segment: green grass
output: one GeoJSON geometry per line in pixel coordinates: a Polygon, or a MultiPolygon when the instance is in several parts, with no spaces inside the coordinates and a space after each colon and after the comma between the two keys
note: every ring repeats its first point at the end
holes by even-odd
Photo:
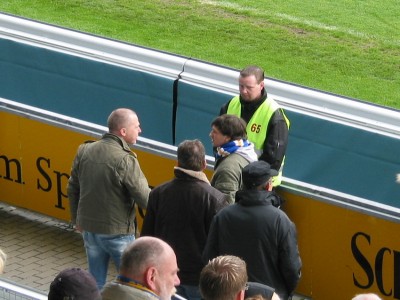
{"type": "Polygon", "coordinates": [[[235,0],[226,1],[156,0],[9,0],[0,2],[0,10],[5,12],[137,44],[238,69],[248,64],[257,64],[265,68],[266,76],[394,108],[400,108],[400,17],[400,7],[397,0],[378,1],[374,0],[357,1],[349,0],[326,1],[302,0],[271,1],[235,0]]]}

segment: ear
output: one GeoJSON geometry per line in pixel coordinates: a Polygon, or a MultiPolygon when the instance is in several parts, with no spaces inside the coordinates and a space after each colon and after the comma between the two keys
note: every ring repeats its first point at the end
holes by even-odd
{"type": "Polygon", "coordinates": [[[146,285],[149,289],[154,291],[156,290],[156,286],[155,279],[157,271],[154,267],[150,267],[145,273],[145,281],[146,285]]]}
{"type": "Polygon", "coordinates": [[[244,300],[245,296],[245,291],[243,290],[241,290],[236,296],[235,300],[244,300]]]}
{"type": "Polygon", "coordinates": [[[207,166],[207,164],[206,157],[203,162],[202,169],[205,170],[207,166]]]}
{"type": "Polygon", "coordinates": [[[125,135],[126,137],[126,128],[122,128],[119,130],[120,136],[124,137],[125,135]]]}
{"type": "Polygon", "coordinates": [[[272,191],[273,187],[273,185],[272,180],[269,180],[266,185],[266,190],[268,191],[272,191]]]}

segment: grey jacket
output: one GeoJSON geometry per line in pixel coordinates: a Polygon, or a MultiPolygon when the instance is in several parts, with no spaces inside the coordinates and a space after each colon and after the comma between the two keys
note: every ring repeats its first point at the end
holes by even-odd
{"type": "Polygon", "coordinates": [[[146,208],[150,189],[147,181],[140,167],[136,156],[125,141],[114,134],[106,133],[101,140],[80,145],[74,160],[68,184],[67,191],[70,202],[71,218],[72,223],[80,226],[83,230],[94,233],[107,234],[134,234],[134,219],[135,215],[134,204],[137,203],[141,208],[146,208]]]}

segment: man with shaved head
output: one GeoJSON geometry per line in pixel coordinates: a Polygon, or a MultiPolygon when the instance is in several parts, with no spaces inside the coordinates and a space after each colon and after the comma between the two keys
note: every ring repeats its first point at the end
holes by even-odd
{"type": "Polygon", "coordinates": [[[99,290],[105,285],[110,257],[118,270],[119,269],[121,253],[127,245],[135,239],[135,203],[142,208],[146,209],[150,190],[147,180],[141,170],[136,155],[131,151],[130,146],[136,143],[138,136],[141,132],[140,124],[137,114],[130,109],[120,108],[113,111],[108,118],[108,133],[105,133],[99,141],[85,143],[79,146],[72,168],[67,190],[70,203],[71,221],[82,234],[87,256],[89,271],[95,277],[99,290]]]}

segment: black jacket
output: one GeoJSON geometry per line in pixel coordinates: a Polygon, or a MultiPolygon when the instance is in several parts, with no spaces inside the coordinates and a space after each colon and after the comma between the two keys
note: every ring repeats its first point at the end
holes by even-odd
{"type": "Polygon", "coordinates": [[[295,226],[283,211],[271,205],[271,193],[266,191],[248,190],[236,192],[236,204],[232,205],[221,210],[214,218],[202,259],[206,261],[220,255],[228,254],[240,257],[246,261],[249,280],[265,284],[274,288],[281,299],[287,299],[294,291],[298,283],[302,264],[299,254],[297,242],[297,235],[295,226]]]}
{"type": "Polygon", "coordinates": [[[176,168],[174,179],[155,188],[150,193],[149,200],[141,234],[143,236],[154,236],[160,238],[165,241],[174,249],[177,259],[181,284],[192,285],[198,285],[200,272],[204,265],[201,257],[208,235],[210,225],[215,214],[223,207],[227,204],[226,196],[206,182],[190,175],[176,168]]]}

